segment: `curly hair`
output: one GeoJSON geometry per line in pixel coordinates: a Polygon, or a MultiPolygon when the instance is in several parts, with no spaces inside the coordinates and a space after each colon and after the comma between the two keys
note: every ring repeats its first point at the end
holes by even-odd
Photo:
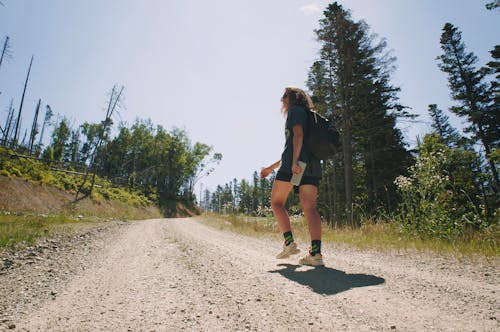
{"type": "Polygon", "coordinates": [[[282,99],[288,98],[288,103],[282,107],[282,111],[285,115],[288,111],[288,108],[293,105],[303,106],[306,109],[314,109],[314,105],[310,97],[301,89],[293,87],[286,87],[282,99]]]}

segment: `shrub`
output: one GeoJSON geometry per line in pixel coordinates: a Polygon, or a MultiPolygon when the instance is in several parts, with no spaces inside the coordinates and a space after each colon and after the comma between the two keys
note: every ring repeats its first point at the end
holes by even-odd
{"type": "Polygon", "coordinates": [[[436,135],[431,134],[425,136],[415,163],[409,170],[409,177],[400,176],[394,181],[402,195],[402,200],[399,213],[396,217],[406,230],[416,232],[423,238],[437,237],[447,239],[451,239],[463,235],[468,225],[480,228],[484,225],[484,216],[471,198],[476,195],[472,181],[473,177],[463,173],[472,172],[467,166],[467,161],[472,157],[469,151],[449,148],[441,142],[436,135]]]}

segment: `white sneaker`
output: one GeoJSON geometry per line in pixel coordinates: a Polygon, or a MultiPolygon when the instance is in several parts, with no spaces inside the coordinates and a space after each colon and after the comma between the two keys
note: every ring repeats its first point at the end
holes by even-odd
{"type": "Polygon", "coordinates": [[[293,242],[288,245],[289,246],[283,245],[283,249],[275,258],[282,259],[289,257],[291,255],[298,254],[300,251],[301,250],[297,248],[297,244],[294,242],[293,242]]]}
{"type": "Polygon", "coordinates": [[[322,258],[322,255],[318,253],[313,256],[311,253],[308,253],[308,254],[299,260],[299,264],[303,265],[314,266],[323,266],[325,265],[322,258]]]}

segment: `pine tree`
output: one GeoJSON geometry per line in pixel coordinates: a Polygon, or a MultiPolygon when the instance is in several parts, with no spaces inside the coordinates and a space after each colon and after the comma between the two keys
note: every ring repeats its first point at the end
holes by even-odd
{"type": "Polygon", "coordinates": [[[499,8],[500,8],[500,0],[496,0],[494,1],[489,3],[485,5],[487,7],[485,8],[489,10],[493,10],[499,8]]]}
{"type": "Polygon", "coordinates": [[[65,154],[65,160],[70,162],[74,165],[78,164],[81,158],[80,157],[80,130],[78,129],[74,129],[76,130],[72,130],[70,136],[70,140],[67,146],[65,154]]]}
{"type": "MultiPolygon", "coordinates": [[[[335,94],[335,85],[333,67],[329,61],[320,60],[313,63],[310,69],[306,83],[317,112],[325,116],[338,127],[340,122],[340,109],[336,103],[335,94]]],[[[320,212],[329,222],[334,223],[338,221],[344,212],[344,194],[343,180],[341,176],[343,169],[342,164],[342,156],[339,152],[332,161],[327,161],[323,163],[322,185],[318,199],[318,208],[320,212]]]]}
{"type": "Polygon", "coordinates": [[[500,141],[500,60],[500,45],[496,45],[492,51],[490,51],[493,60],[487,63],[487,68],[484,69],[493,77],[490,82],[489,92],[490,98],[490,104],[487,106],[488,110],[486,113],[488,118],[486,122],[487,129],[486,130],[487,140],[492,142],[493,147],[492,156],[495,164],[500,163],[500,153],[499,149],[500,141]]]}
{"type": "Polygon", "coordinates": [[[469,124],[465,131],[472,134],[472,139],[479,142],[483,145],[486,158],[488,162],[492,178],[492,188],[498,196],[500,189],[500,185],[497,167],[492,157],[492,153],[498,144],[499,137],[495,135],[499,128],[498,104],[492,108],[490,91],[485,80],[488,70],[484,68],[476,69],[477,57],[471,52],[467,52],[459,30],[450,23],[446,23],[443,29],[440,42],[443,54],[437,58],[440,62],[438,66],[444,72],[448,74],[448,80],[452,98],[459,103],[450,110],[461,117],[466,118],[469,124]]]}
{"type": "Polygon", "coordinates": [[[52,134],[52,139],[50,147],[53,152],[53,161],[60,161],[63,159],[64,155],[70,136],[70,132],[69,121],[64,116],[59,123],[55,128],[52,134]]]}
{"type": "Polygon", "coordinates": [[[335,186],[335,190],[326,190],[329,197],[323,202],[331,202],[331,196],[338,200],[338,192],[343,190],[344,215],[349,221],[353,215],[352,207],[354,203],[366,212],[373,213],[380,208],[389,208],[394,205],[392,195],[387,195],[388,191],[393,191],[393,179],[403,172],[410,160],[402,139],[402,134],[396,127],[396,119],[401,116],[408,116],[403,106],[399,104],[397,94],[400,90],[390,84],[390,77],[395,59],[385,53],[386,44],[384,40],[377,43],[369,33],[365,22],[354,22],[347,10],[336,2],[327,7],[320,22],[320,27],[316,32],[318,40],[321,44],[320,60],[314,63],[309,74],[307,84],[315,102],[340,129],[342,142],[342,154],[335,160],[324,165],[326,180],[335,186]],[[335,177],[336,171],[330,172],[333,165],[343,170],[343,178],[335,177]]]}
{"type": "Polygon", "coordinates": [[[438,108],[437,104],[432,104],[428,106],[428,111],[431,117],[432,121],[431,126],[435,132],[440,136],[445,144],[450,148],[456,147],[458,145],[461,138],[456,129],[451,126],[449,122],[449,117],[444,114],[442,110],[438,108]]]}
{"type": "MultiPolygon", "coordinates": [[[[359,49],[359,36],[357,25],[352,21],[349,13],[343,9],[341,5],[336,2],[327,7],[324,13],[324,18],[320,20],[320,28],[315,31],[318,39],[322,44],[320,56],[324,69],[318,66],[314,76],[318,77],[317,72],[323,72],[328,75],[324,78],[327,84],[326,88],[313,88],[312,90],[320,91],[324,98],[323,104],[327,105],[326,113],[332,113],[336,106],[342,111],[338,124],[341,130],[342,148],[343,155],[344,191],[345,202],[344,211],[349,219],[352,214],[353,189],[352,125],[352,88],[354,79],[353,70],[355,66],[356,54],[359,49]]],[[[318,83],[324,80],[317,79],[318,83]]]]}

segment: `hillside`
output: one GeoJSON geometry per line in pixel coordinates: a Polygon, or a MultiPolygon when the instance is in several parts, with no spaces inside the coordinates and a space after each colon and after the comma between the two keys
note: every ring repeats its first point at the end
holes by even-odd
{"type": "Polygon", "coordinates": [[[50,184],[34,184],[25,179],[19,178],[9,178],[0,176],[0,211],[4,211],[12,213],[60,214],[94,216],[105,218],[126,219],[143,219],[161,216],[159,209],[155,205],[134,206],[118,200],[95,200],[86,198],[74,203],[74,194],[61,190],[50,184]]]}
{"type": "Polygon", "coordinates": [[[94,188],[90,191],[91,183],[90,176],[83,186],[84,170],[77,171],[69,164],[58,162],[46,162],[30,156],[26,156],[0,146],[0,211],[26,213],[78,215],[120,219],[142,219],[163,216],[191,216],[197,213],[195,206],[188,207],[176,202],[164,202],[163,207],[158,208],[158,197],[155,190],[150,190],[146,193],[135,188],[129,188],[112,182],[96,175],[94,188]],[[82,193],[78,197],[75,203],[75,194],[80,189],[82,193]]]}

